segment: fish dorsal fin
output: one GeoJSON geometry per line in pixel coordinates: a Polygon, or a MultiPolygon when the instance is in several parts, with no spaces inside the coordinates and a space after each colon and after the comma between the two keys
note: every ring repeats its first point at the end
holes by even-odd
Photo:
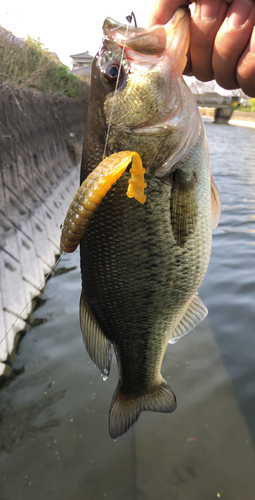
{"type": "Polygon", "coordinates": [[[142,411],[151,411],[167,413],[173,412],[177,406],[175,394],[165,380],[161,377],[161,381],[154,391],[140,396],[138,397],[125,395],[121,390],[121,385],[120,381],[113,396],[109,418],[109,433],[112,439],[116,440],[121,436],[126,433],[131,426],[136,422],[139,416],[142,411]]]}
{"type": "Polygon", "coordinates": [[[192,330],[205,318],[208,313],[208,311],[200,297],[196,293],[191,299],[186,310],[177,327],[173,332],[169,342],[171,344],[175,343],[180,338],[188,333],[192,330]]]}
{"type": "Polygon", "coordinates": [[[101,373],[103,378],[107,379],[109,375],[110,371],[112,356],[111,347],[111,343],[104,334],[96,319],[90,309],[86,300],[83,290],[81,294],[80,305],[80,323],[84,342],[88,353],[90,357],[95,364],[99,369],[101,373]]]}
{"type": "Polygon", "coordinates": [[[211,194],[212,214],[212,229],[214,229],[217,227],[220,220],[221,210],[221,202],[219,192],[214,180],[212,176],[211,177],[211,194]]]}

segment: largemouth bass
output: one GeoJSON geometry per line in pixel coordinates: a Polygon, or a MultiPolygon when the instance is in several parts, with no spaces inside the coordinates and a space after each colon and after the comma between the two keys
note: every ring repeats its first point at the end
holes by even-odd
{"type": "Polygon", "coordinates": [[[211,249],[212,228],[218,224],[220,213],[220,201],[218,191],[211,177],[209,155],[204,127],[195,100],[182,78],[189,41],[189,12],[181,8],[166,26],[158,26],[147,29],[126,27],[109,18],[105,20],[103,27],[104,35],[103,42],[93,62],[90,104],[84,144],[81,172],[81,183],[102,160],[107,136],[106,155],[129,150],[137,152],[140,156],[145,169],[146,201],[143,205],[126,196],[129,175],[128,168],[107,193],[98,207],[81,241],[81,254],[82,290],[80,305],[80,322],[87,351],[105,379],[109,376],[113,346],[118,362],[119,381],[112,400],[109,419],[109,434],[116,440],[135,423],[142,411],[171,412],[176,409],[176,396],[161,374],[161,365],[168,342],[174,342],[194,328],[208,313],[197,292],[207,270],[211,249]]]}

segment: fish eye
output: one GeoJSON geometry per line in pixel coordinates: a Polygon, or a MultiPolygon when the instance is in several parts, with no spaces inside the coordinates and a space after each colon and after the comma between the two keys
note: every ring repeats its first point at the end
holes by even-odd
{"type": "Polygon", "coordinates": [[[109,75],[108,77],[112,79],[113,81],[113,79],[117,79],[118,72],[119,68],[115,65],[114,65],[110,67],[108,75],[109,75]]]}
{"type": "MultiPolygon", "coordinates": [[[[108,83],[113,84],[117,82],[120,65],[118,61],[112,61],[107,64],[106,64],[104,68],[101,68],[102,73],[104,80],[108,83]]],[[[123,79],[124,75],[124,71],[122,67],[121,67],[119,79],[120,84],[123,79]]]]}

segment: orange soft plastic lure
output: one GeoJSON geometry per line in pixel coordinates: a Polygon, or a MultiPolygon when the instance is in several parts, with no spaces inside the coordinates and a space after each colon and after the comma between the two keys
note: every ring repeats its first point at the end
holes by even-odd
{"type": "Polygon", "coordinates": [[[67,253],[73,252],[77,247],[96,210],[111,187],[123,173],[132,160],[132,166],[130,170],[131,177],[126,195],[130,198],[134,198],[141,203],[144,204],[146,197],[143,190],[148,186],[144,181],[145,168],[143,168],[141,158],[137,152],[123,151],[112,155],[104,159],[88,176],[82,183],[73,199],[67,213],[62,229],[60,245],[61,250],[67,253]]]}

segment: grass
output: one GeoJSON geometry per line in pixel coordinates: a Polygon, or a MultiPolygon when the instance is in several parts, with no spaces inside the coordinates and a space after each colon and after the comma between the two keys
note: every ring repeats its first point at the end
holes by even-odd
{"type": "Polygon", "coordinates": [[[245,106],[241,105],[237,108],[238,111],[247,112],[255,112],[255,97],[254,99],[250,99],[250,101],[254,101],[252,104],[251,102],[249,106],[245,106]]]}
{"type": "Polygon", "coordinates": [[[10,33],[0,26],[0,90],[11,84],[20,87],[31,88],[44,93],[58,93],[76,99],[87,99],[88,93],[88,86],[78,77],[69,72],[69,68],[61,63],[57,55],[45,48],[40,39],[36,40],[29,37],[24,41],[17,39],[10,33]]]}

